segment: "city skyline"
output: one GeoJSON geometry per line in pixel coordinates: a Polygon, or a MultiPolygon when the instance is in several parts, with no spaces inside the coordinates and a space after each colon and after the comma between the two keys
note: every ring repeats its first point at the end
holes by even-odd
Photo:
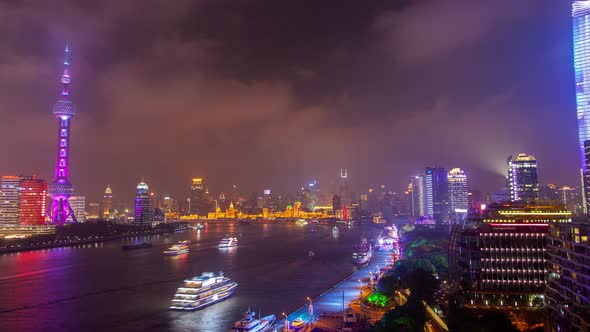
{"type": "MultiPolygon", "coordinates": [[[[288,22],[309,21],[305,28],[295,32],[280,24],[274,33],[267,27],[285,20],[285,9],[264,1],[251,6],[205,1],[199,6],[180,4],[157,11],[148,7],[143,18],[136,17],[130,5],[96,4],[97,8],[71,7],[69,15],[53,13],[49,5],[34,9],[40,20],[29,29],[23,29],[19,20],[5,20],[6,30],[19,29],[26,35],[5,42],[6,62],[0,82],[11,81],[0,95],[5,112],[15,119],[0,129],[8,135],[27,124],[28,136],[17,144],[0,143],[1,153],[14,156],[2,164],[1,174],[35,174],[48,180],[53,152],[51,119],[45,118],[58,84],[54,81],[64,40],[69,40],[75,52],[76,102],[80,109],[74,129],[71,180],[77,191],[95,201],[108,183],[119,196],[132,199],[137,182],[144,177],[156,191],[178,195],[186,191],[186,178],[204,177],[216,191],[225,192],[235,183],[247,193],[269,188],[283,193],[315,179],[328,189],[341,168],[349,169],[353,189],[381,183],[400,191],[407,185],[407,177],[427,165],[459,166],[469,174],[472,186],[490,192],[503,185],[505,156],[525,152],[538,157],[540,183],[579,184],[579,169],[571,46],[569,38],[540,38],[545,35],[571,36],[570,3],[526,2],[505,6],[456,0],[451,6],[422,10],[421,5],[394,6],[385,1],[369,4],[339,3],[340,17],[330,16],[330,25],[308,12],[329,13],[329,4],[289,5],[288,22]],[[413,25],[417,14],[442,20],[473,20],[464,10],[490,15],[480,31],[433,31],[413,25]],[[238,29],[219,29],[213,21],[226,19],[225,8],[235,15],[238,29]],[[335,65],[348,67],[351,77],[339,77],[335,65]],[[390,47],[401,41],[409,43],[401,54],[390,47]],[[245,34],[258,35],[249,46],[241,43],[245,34]],[[399,25],[409,31],[406,37],[395,34],[393,27],[399,25]],[[140,37],[144,30],[150,32],[162,28],[149,40],[140,37]],[[36,28],[47,24],[55,28],[35,35],[36,28]],[[182,38],[175,33],[183,27],[187,35],[182,38]],[[101,19],[94,15],[94,9],[102,10],[101,19]],[[420,44],[437,40],[425,49],[420,44]],[[428,71],[429,82],[420,79],[428,71]],[[452,73],[453,85],[445,82],[452,73]],[[312,30],[316,36],[305,42],[312,30]],[[295,45],[287,40],[304,40],[295,45]],[[132,22],[139,30],[127,28],[132,22]],[[334,29],[345,21],[344,29],[334,29]],[[440,9],[446,15],[437,18],[440,9]]],[[[16,4],[5,7],[15,18],[25,14],[16,4]]]]}

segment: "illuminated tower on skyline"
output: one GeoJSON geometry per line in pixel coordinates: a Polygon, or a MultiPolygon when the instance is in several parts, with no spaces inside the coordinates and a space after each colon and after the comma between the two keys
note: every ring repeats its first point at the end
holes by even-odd
{"type": "Polygon", "coordinates": [[[76,113],[75,105],[69,100],[69,85],[70,81],[69,64],[69,49],[66,44],[65,52],[64,69],[61,80],[63,86],[60,100],[57,101],[53,108],[53,114],[58,119],[59,127],[57,145],[57,156],[54,181],[49,185],[48,192],[52,200],[48,210],[47,215],[53,224],[62,226],[70,217],[72,222],[77,222],[74,212],[68,201],[74,191],[73,186],[68,177],[69,173],[70,122],[70,120],[76,113]]]}
{"type": "Polygon", "coordinates": [[[575,86],[578,126],[580,151],[581,155],[581,161],[582,191],[584,211],[588,213],[588,205],[590,201],[590,171],[588,167],[590,163],[590,56],[588,55],[590,51],[590,1],[586,0],[573,1],[572,8],[573,38],[574,70],[575,76],[575,86]]]}

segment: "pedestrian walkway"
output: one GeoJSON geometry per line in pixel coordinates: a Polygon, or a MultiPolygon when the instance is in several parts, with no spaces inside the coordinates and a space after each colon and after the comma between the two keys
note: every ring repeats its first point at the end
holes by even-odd
{"type": "MultiPolygon", "coordinates": [[[[331,288],[316,298],[312,300],[313,304],[313,321],[317,320],[321,314],[328,313],[342,313],[344,303],[344,308],[348,308],[351,302],[359,297],[361,290],[361,286],[367,286],[371,271],[374,276],[378,269],[391,264],[392,260],[390,252],[375,251],[370,261],[367,265],[344,280],[331,288]]],[[[301,317],[307,323],[309,320],[309,305],[305,305],[288,315],[289,322],[301,317]]]]}

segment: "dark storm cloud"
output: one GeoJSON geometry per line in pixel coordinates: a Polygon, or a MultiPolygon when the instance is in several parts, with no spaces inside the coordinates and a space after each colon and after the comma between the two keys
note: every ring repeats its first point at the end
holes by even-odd
{"type": "Polygon", "coordinates": [[[439,1],[273,1],[269,0],[119,1],[83,2],[65,0],[49,2],[3,2],[0,6],[0,108],[5,120],[0,124],[3,173],[36,173],[50,179],[54,153],[52,144],[55,127],[49,111],[59,91],[61,49],[66,38],[72,45],[73,97],[80,110],[73,127],[73,179],[80,193],[95,198],[108,183],[129,202],[135,183],[143,176],[155,191],[184,195],[190,176],[204,176],[214,192],[227,190],[233,182],[249,191],[267,188],[289,191],[314,177],[327,187],[341,167],[349,167],[359,191],[369,184],[384,183],[402,190],[407,178],[429,164],[467,168],[474,185],[490,190],[503,184],[500,174],[507,155],[525,151],[539,156],[542,180],[576,184],[577,149],[572,86],[569,3],[548,0],[496,1],[443,0],[439,1]]]}

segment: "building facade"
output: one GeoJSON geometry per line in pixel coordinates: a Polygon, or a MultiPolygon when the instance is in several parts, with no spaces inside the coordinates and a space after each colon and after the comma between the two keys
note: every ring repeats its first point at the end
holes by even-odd
{"type": "Polygon", "coordinates": [[[448,181],[450,210],[451,220],[454,222],[463,222],[467,215],[469,204],[469,195],[467,181],[467,177],[464,171],[459,168],[455,168],[450,170],[447,177],[448,181]]]}
{"type": "Polygon", "coordinates": [[[201,178],[193,178],[191,188],[190,195],[190,199],[189,214],[193,215],[206,216],[208,215],[208,213],[213,211],[212,207],[207,190],[205,189],[203,179],[201,178]]]}
{"type": "Polygon", "coordinates": [[[45,216],[47,197],[47,184],[45,180],[39,179],[35,176],[28,176],[17,175],[13,176],[2,176],[2,191],[0,205],[0,224],[11,225],[45,225],[45,216]]]}
{"type": "Polygon", "coordinates": [[[447,224],[450,216],[449,197],[447,173],[443,167],[427,167],[425,170],[424,180],[425,198],[426,214],[435,220],[436,224],[447,224]]]}
{"type": "Polygon", "coordinates": [[[537,161],[534,156],[532,156],[521,153],[514,159],[511,155],[508,159],[508,179],[510,194],[510,200],[513,202],[533,203],[539,200],[539,187],[537,169],[537,161]]]}
{"type": "Polygon", "coordinates": [[[340,172],[339,180],[338,185],[338,195],[340,198],[343,205],[347,205],[351,203],[353,199],[351,191],[350,182],[348,177],[348,173],[347,169],[341,169],[340,172]]]}
{"type": "Polygon", "coordinates": [[[149,188],[147,184],[142,181],[137,186],[136,196],[135,201],[135,206],[134,215],[135,217],[134,222],[141,225],[149,224],[151,219],[150,202],[150,197],[149,188]]]}
{"type": "Polygon", "coordinates": [[[548,262],[547,266],[548,272],[546,276],[547,283],[545,292],[546,304],[548,312],[545,323],[546,331],[556,332],[561,331],[590,331],[590,225],[583,223],[572,223],[570,224],[557,224],[552,227],[548,242],[548,262]]]}
{"type": "Polygon", "coordinates": [[[589,213],[588,204],[590,204],[590,171],[588,167],[590,163],[590,80],[586,79],[590,74],[590,1],[586,0],[581,0],[577,1],[573,1],[572,8],[573,38],[574,71],[575,75],[575,86],[579,139],[579,144],[581,159],[581,170],[583,193],[583,202],[585,209],[585,213],[589,213]]]}
{"type": "Polygon", "coordinates": [[[424,188],[424,176],[414,176],[410,178],[407,192],[408,196],[409,212],[409,219],[414,221],[421,217],[426,215],[425,191],[424,188]]]}
{"type": "Polygon", "coordinates": [[[78,222],[82,223],[86,221],[86,197],[84,196],[74,196],[70,197],[69,202],[73,210],[76,217],[77,221],[78,222]]]}
{"type": "Polygon", "coordinates": [[[546,277],[547,240],[551,225],[571,223],[571,213],[560,206],[536,206],[519,203],[508,204],[493,204],[477,215],[471,215],[464,225],[454,225],[449,246],[449,267],[450,281],[461,288],[461,306],[480,309],[540,310],[544,308],[544,296],[546,277]]]}

